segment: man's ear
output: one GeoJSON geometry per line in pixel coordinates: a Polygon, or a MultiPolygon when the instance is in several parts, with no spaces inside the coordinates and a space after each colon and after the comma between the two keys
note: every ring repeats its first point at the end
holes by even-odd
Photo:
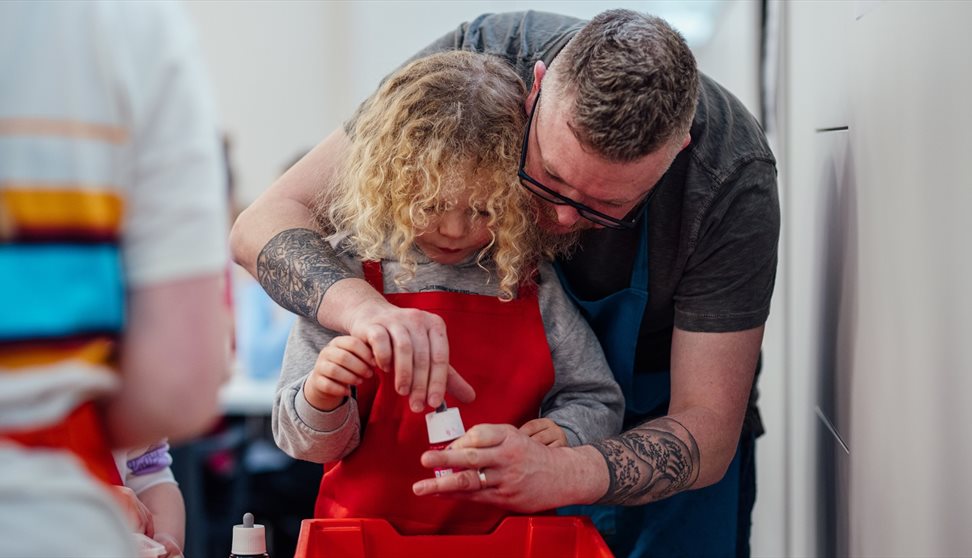
{"type": "Polygon", "coordinates": [[[691,142],[691,134],[687,133],[685,137],[682,145],[679,151],[684,150],[691,142]]]}
{"type": "Polygon", "coordinates": [[[539,59],[535,64],[533,71],[534,80],[530,90],[525,101],[525,111],[529,112],[540,89],[542,80],[546,73],[547,69],[543,61],[539,59]]]}

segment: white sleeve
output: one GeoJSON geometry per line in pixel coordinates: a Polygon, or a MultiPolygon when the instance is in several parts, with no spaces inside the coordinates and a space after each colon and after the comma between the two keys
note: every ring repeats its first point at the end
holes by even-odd
{"type": "Polygon", "coordinates": [[[228,264],[228,199],[225,166],[213,97],[193,28],[181,5],[169,3],[120,3],[119,9],[132,11],[124,19],[124,45],[114,45],[113,53],[122,58],[120,81],[122,100],[129,120],[131,157],[123,158],[122,165],[128,165],[121,174],[129,178],[123,250],[127,278],[135,286],[219,272],[228,264]]]}
{"type": "Polygon", "coordinates": [[[148,450],[154,449],[154,446],[137,448],[133,450],[113,450],[113,457],[125,487],[130,488],[137,495],[154,486],[161,484],[178,484],[169,465],[154,472],[136,474],[129,465],[129,461],[145,455],[148,450]]]}
{"type": "Polygon", "coordinates": [[[159,471],[145,475],[131,476],[131,480],[125,479],[125,486],[130,488],[138,495],[150,488],[162,484],[178,484],[169,466],[159,471]]]}

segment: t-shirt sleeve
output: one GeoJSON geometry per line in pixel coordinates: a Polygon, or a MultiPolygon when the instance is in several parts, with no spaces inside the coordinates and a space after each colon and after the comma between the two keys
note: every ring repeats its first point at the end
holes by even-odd
{"type": "Polygon", "coordinates": [[[721,189],[725,194],[715,198],[700,225],[697,242],[675,294],[675,326],[686,331],[719,332],[741,331],[763,325],[767,318],[776,275],[780,218],[775,169],[771,164],[755,161],[743,168],[733,183],[724,185],[721,189]]]}
{"type": "Polygon", "coordinates": [[[197,41],[187,16],[178,5],[152,4],[153,17],[132,18],[124,32],[128,45],[115,45],[123,62],[119,83],[132,133],[124,175],[129,189],[123,236],[123,255],[128,279],[134,286],[219,272],[228,264],[228,198],[225,167],[217,123],[215,105],[197,41]]]}

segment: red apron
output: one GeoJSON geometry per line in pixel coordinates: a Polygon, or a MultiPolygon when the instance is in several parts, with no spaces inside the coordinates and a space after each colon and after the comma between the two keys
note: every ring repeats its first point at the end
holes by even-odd
{"type": "Polygon", "coordinates": [[[111,451],[98,410],[93,402],[86,402],[79,406],[60,422],[53,425],[37,429],[22,431],[0,432],[0,440],[8,440],[30,448],[61,449],[68,450],[84,463],[92,475],[107,484],[122,485],[122,481],[111,451]]]}
{"type": "MultiPolygon", "coordinates": [[[[392,374],[379,372],[357,388],[357,402],[362,425],[361,444],[342,461],[327,469],[322,479],[315,511],[316,518],[385,518],[403,534],[455,534],[488,533],[511,512],[498,507],[442,497],[413,495],[412,483],[431,476],[432,471],[421,466],[420,457],[429,445],[424,413],[413,413],[408,406],[408,398],[396,394],[392,374]]],[[[476,400],[470,404],[460,404],[447,395],[447,405],[459,407],[466,430],[479,423],[507,423],[517,427],[539,416],[541,403],[553,384],[555,374],[533,283],[529,283],[514,301],[504,302],[493,296],[440,292],[385,294],[386,299],[397,306],[420,309],[440,315],[446,323],[450,345],[450,363],[476,390],[476,400]]],[[[365,277],[377,291],[384,292],[380,262],[364,262],[365,277]]]]}

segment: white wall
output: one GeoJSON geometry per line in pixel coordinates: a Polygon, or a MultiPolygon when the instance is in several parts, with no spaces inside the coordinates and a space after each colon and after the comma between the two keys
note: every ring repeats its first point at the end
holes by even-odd
{"type": "Polygon", "coordinates": [[[819,456],[826,449],[835,461],[834,441],[826,438],[815,409],[822,404],[822,378],[834,378],[835,314],[839,313],[839,276],[843,264],[831,238],[843,234],[835,229],[840,212],[838,171],[829,172],[827,167],[842,167],[841,162],[833,160],[847,143],[847,131],[816,132],[821,129],[847,126],[846,66],[848,30],[853,20],[853,5],[848,2],[783,3],[786,12],[782,30],[784,71],[781,77],[785,82],[781,95],[783,151],[780,155],[783,225],[781,244],[781,267],[777,285],[782,298],[785,333],[786,415],[787,466],[786,470],[787,556],[827,556],[824,532],[834,519],[825,515],[836,513],[822,502],[824,482],[819,456]]]}
{"type": "MultiPolygon", "coordinates": [[[[743,5],[750,11],[757,4],[752,0],[735,0],[728,2],[617,1],[609,4],[595,0],[552,2],[540,0],[472,0],[460,2],[375,0],[364,2],[334,1],[237,1],[191,0],[184,3],[196,21],[204,51],[214,81],[226,131],[232,139],[239,201],[246,205],[267,188],[295,154],[316,144],[348,117],[377,84],[380,79],[429,42],[481,13],[530,9],[553,11],[587,19],[610,6],[669,14],[674,24],[684,22],[688,38],[708,33],[689,16],[695,11],[725,11],[738,20],[741,9],[723,7],[743,5]]],[[[715,66],[706,64],[706,56],[699,56],[702,68],[730,84],[748,106],[756,107],[752,54],[737,57],[732,54],[751,47],[752,40],[737,42],[725,40],[724,47],[712,53],[721,57],[715,66]]]]}
{"type": "Polygon", "coordinates": [[[972,556],[972,482],[966,473],[972,469],[972,344],[968,343],[972,329],[972,269],[967,212],[972,205],[972,174],[969,169],[972,121],[968,100],[972,97],[972,39],[965,24],[972,18],[972,4],[965,2],[883,2],[857,21],[852,60],[852,151],[859,160],[860,296],[855,324],[850,432],[858,453],[851,460],[849,504],[852,519],[850,547],[854,554],[972,556]]]}
{"type": "Polygon", "coordinates": [[[963,216],[972,199],[972,184],[966,156],[970,147],[972,75],[967,57],[972,41],[962,27],[972,14],[972,4],[961,2],[786,2],[783,86],[784,151],[781,167],[784,192],[784,271],[786,359],[788,379],[788,556],[972,556],[972,484],[964,473],[972,467],[972,376],[972,346],[966,341],[972,331],[972,271],[963,216]]]}
{"type": "Polygon", "coordinates": [[[344,6],[340,4],[290,1],[278,2],[221,2],[201,1],[184,3],[196,21],[203,49],[214,84],[225,130],[231,141],[238,200],[248,204],[281,173],[284,166],[300,151],[316,145],[327,131],[339,124],[343,110],[336,111],[332,108],[338,104],[342,109],[350,104],[344,87],[335,85],[335,76],[343,73],[344,59],[332,54],[343,29],[338,25],[344,6]]]}
{"type": "Polygon", "coordinates": [[[712,28],[712,33],[706,43],[692,47],[700,69],[732,92],[756,117],[760,116],[759,69],[760,25],[760,2],[753,0],[728,0],[718,3],[718,23],[712,28]]]}

